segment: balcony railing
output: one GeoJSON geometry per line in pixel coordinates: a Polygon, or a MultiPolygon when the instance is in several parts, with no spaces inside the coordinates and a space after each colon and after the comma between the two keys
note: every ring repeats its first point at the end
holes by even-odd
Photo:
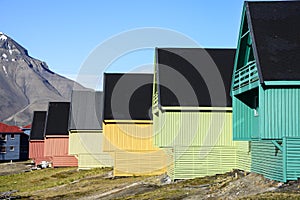
{"type": "Polygon", "coordinates": [[[255,61],[251,61],[246,65],[241,68],[235,72],[235,78],[233,88],[233,90],[236,90],[252,83],[258,80],[259,78],[257,70],[255,61]]]}

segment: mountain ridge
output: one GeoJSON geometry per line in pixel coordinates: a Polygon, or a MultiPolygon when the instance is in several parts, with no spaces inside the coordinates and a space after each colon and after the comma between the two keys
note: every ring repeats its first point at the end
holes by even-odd
{"type": "Polygon", "coordinates": [[[26,49],[10,37],[1,32],[0,33],[0,110],[0,121],[9,124],[22,126],[31,123],[33,111],[36,110],[47,110],[49,100],[50,101],[70,101],[72,89],[86,89],[81,85],[50,70],[46,62],[37,59],[30,56],[27,49],[26,49]]]}

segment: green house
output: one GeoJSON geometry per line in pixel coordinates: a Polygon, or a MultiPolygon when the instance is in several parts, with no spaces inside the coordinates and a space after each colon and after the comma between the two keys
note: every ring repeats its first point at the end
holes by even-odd
{"type": "Polygon", "coordinates": [[[165,150],[168,155],[168,167],[167,172],[171,179],[188,179],[223,173],[238,168],[250,170],[250,158],[248,142],[236,142],[232,141],[232,103],[230,95],[231,81],[235,53],[235,49],[212,49],[190,48],[156,48],[156,55],[153,94],[153,118],[154,140],[155,145],[165,150]]]}
{"type": "Polygon", "coordinates": [[[300,67],[300,28],[299,24],[300,18],[300,1],[275,1],[273,2],[245,2],[244,5],[240,29],[238,47],[235,60],[231,91],[233,103],[233,139],[243,141],[251,141],[251,154],[252,158],[251,171],[262,174],[266,177],[271,179],[280,181],[295,180],[300,177],[300,67]]]}

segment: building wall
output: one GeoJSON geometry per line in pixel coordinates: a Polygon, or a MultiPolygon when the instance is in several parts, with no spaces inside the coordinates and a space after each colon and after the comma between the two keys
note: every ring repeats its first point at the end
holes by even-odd
{"type": "Polygon", "coordinates": [[[102,144],[103,146],[103,135],[102,131],[98,130],[92,131],[82,131],[78,130],[76,131],[70,131],[69,136],[69,154],[72,155],[76,155],[78,159],[78,168],[84,168],[107,167],[112,167],[113,165],[113,160],[112,156],[108,153],[103,151],[102,144]]]}
{"type": "Polygon", "coordinates": [[[264,175],[267,178],[274,180],[280,181],[284,181],[284,166],[283,157],[284,153],[277,149],[271,141],[255,141],[251,142],[251,157],[252,155],[251,171],[260,174],[264,175]]]}
{"type": "Polygon", "coordinates": [[[28,157],[28,137],[22,136],[20,136],[24,134],[15,133],[14,136],[14,138],[11,137],[12,133],[6,133],[6,141],[0,141],[0,146],[5,146],[6,148],[6,153],[0,153],[0,160],[26,160],[28,157]],[[13,150],[10,149],[10,147],[13,147],[13,150]]]}
{"type": "Polygon", "coordinates": [[[155,145],[161,147],[184,146],[215,146],[213,145],[222,146],[234,146],[234,142],[232,140],[232,113],[228,112],[163,112],[159,111],[159,115],[154,114],[154,130],[155,145]]]}
{"type": "Polygon", "coordinates": [[[53,167],[77,166],[78,165],[77,158],[74,157],[76,156],[72,156],[68,155],[68,153],[69,137],[63,137],[65,136],[61,137],[46,137],[44,147],[44,153],[45,157],[50,157],[53,167]]]}
{"type": "Polygon", "coordinates": [[[261,98],[260,103],[263,110],[261,110],[260,133],[261,139],[281,139],[284,137],[300,137],[300,125],[299,121],[300,117],[300,88],[270,88],[272,89],[261,90],[260,93],[261,98]]]}
{"type": "Polygon", "coordinates": [[[253,134],[254,128],[254,126],[258,126],[258,120],[256,120],[254,114],[254,110],[248,106],[236,97],[233,97],[233,140],[251,140],[251,139],[255,134],[254,132],[253,134]]]}
{"type": "Polygon", "coordinates": [[[104,136],[103,147],[103,151],[110,152],[108,151],[123,150],[148,150],[150,151],[159,149],[153,146],[153,127],[152,123],[142,123],[138,124],[130,123],[103,123],[103,132],[104,136]]]}
{"type": "Polygon", "coordinates": [[[114,176],[137,176],[156,175],[160,175],[166,172],[167,166],[167,161],[165,152],[163,150],[151,151],[144,151],[138,150],[140,151],[117,151],[113,152],[114,156],[114,176]]]}
{"type": "Polygon", "coordinates": [[[104,139],[103,144],[103,152],[110,152],[114,159],[114,176],[129,176],[152,175],[156,175],[164,173],[166,170],[166,155],[164,151],[153,145],[153,127],[152,123],[141,123],[137,124],[131,123],[104,123],[103,126],[104,139]]]}
{"type": "Polygon", "coordinates": [[[29,158],[35,160],[36,158],[40,158],[44,157],[44,140],[30,140],[29,145],[29,158]]]}
{"type": "Polygon", "coordinates": [[[298,180],[299,177],[300,179],[300,137],[296,137],[298,138],[286,138],[286,155],[287,172],[286,170],[287,176],[287,180],[298,180]]]}

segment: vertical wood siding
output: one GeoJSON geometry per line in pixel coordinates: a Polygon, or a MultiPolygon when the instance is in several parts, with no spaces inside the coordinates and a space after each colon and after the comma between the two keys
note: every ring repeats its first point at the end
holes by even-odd
{"type": "Polygon", "coordinates": [[[45,139],[45,151],[44,149],[45,156],[67,156],[68,154],[68,150],[69,138],[67,137],[50,137],[45,139]]]}
{"type": "Polygon", "coordinates": [[[148,123],[149,124],[112,124],[106,123],[108,124],[103,124],[104,141],[103,142],[103,151],[127,150],[158,150],[158,148],[154,147],[153,142],[153,125],[148,123]]]}
{"type": "Polygon", "coordinates": [[[262,102],[263,113],[260,125],[262,126],[260,133],[262,139],[282,139],[282,137],[300,137],[300,125],[299,121],[300,117],[300,88],[278,88],[274,89],[268,89],[263,91],[261,96],[262,102]]]}
{"type": "Polygon", "coordinates": [[[154,115],[154,139],[155,145],[161,147],[184,146],[215,146],[234,146],[234,142],[232,140],[232,113],[226,112],[159,112],[159,116],[154,115]]]}
{"type": "Polygon", "coordinates": [[[44,141],[40,140],[35,140],[37,141],[31,140],[29,143],[29,158],[35,160],[35,158],[40,158],[44,157],[44,141]]]}
{"type": "Polygon", "coordinates": [[[103,135],[102,131],[87,132],[83,131],[82,132],[78,130],[78,131],[69,133],[69,154],[72,155],[76,155],[78,159],[78,168],[85,169],[89,168],[102,167],[112,167],[113,165],[113,159],[109,153],[103,151],[102,145],[103,141],[103,135]]]}
{"type": "Polygon", "coordinates": [[[73,156],[68,155],[68,150],[69,138],[67,137],[50,137],[45,139],[44,154],[47,157],[51,157],[53,167],[77,166],[77,159],[73,156]]]}
{"type": "Polygon", "coordinates": [[[249,107],[241,101],[235,97],[233,97],[233,140],[251,140],[252,134],[253,136],[253,126],[258,126],[258,124],[254,124],[254,110],[249,107]]]}

